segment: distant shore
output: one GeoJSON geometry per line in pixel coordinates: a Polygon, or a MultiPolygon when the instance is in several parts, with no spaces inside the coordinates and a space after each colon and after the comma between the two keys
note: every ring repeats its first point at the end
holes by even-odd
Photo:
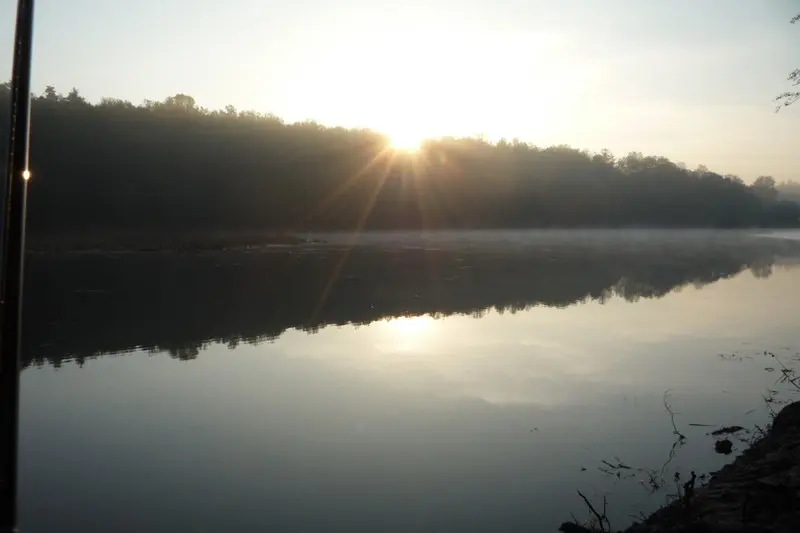
{"type": "Polygon", "coordinates": [[[297,246],[319,244],[352,243],[357,235],[373,237],[384,235],[390,237],[407,234],[428,237],[440,233],[444,235],[460,234],[505,233],[516,234],[520,232],[558,232],[577,233],[589,231],[630,232],[635,231],[680,232],[715,231],[724,232],[739,232],[785,240],[800,240],[800,232],[794,228],[681,228],[659,227],[579,227],[571,228],[550,227],[544,228],[475,229],[407,230],[378,230],[355,233],[348,231],[324,232],[256,231],[245,231],[195,232],[117,231],[56,234],[29,234],[27,240],[27,251],[39,253],[94,252],[112,252],[219,251],[249,249],[256,249],[267,246],[297,246]]]}
{"type": "MultiPolygon", "coordinates": [[[[701,164],[693,169],[667,158],[634,151],[616,156],[607,149],[595,152],[566,145],[539,146],[519,140],[491,142],[479,137],[444,137],[425,141],[413,152],[393,150],[387,135],[366,129],[327,126],[311,121],[288,124],[276,116],[227,108],[213,111],[198,105],[192,96],[181,93],[137,105],[112,97],[93,104],[74,89],[65,94],[51,86],[32,98],[32,175],[29,200],[29,229],[33,232],[53,233],[106,232],[111,227],[127,231],[201,232],[207,229],[332,232],[352,229],[562,227],[617,226],[736,228],[800,226],[800,205],[767,174],[748,184],[737,175],[716,173],[701,164]]],[[[11,86],[0,83],[0,123],[9,118],[11,86]]],[[[7,142],[0,127],[0,145],[7,142]]]]}
{"type": "Polygon", "coordinates": [[[29,251],[48,253],[79,252],[150,252],[173,251],[220,251],[238,249],[256,248],[266,246],[294,246],[320,242],[291,233],[266,232],[222,233],[187,233],[183,234],[129,233],[95,233],[60,235],[33,235],[28,238],[27,247],[29,251]]]}

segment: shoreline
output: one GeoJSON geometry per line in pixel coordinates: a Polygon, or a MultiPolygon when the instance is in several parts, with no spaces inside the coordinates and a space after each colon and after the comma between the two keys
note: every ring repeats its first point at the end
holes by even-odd
{"type": "Polygon", "coordinates": [[[152,252],[221,251],[258,248],[272,246],[297,246],[321,243],[292,233],[247,233],[237,234],[221,233],[216,234],[158,235],[123,234],[103,236],[91,235],[85,236],[55,237],[33,236],[28,239],[28,251],[35,253],[125,252],[152,252]]]}
{"type": "MultiPolygon", "coordinates": [[[[754,533],[787,533],[795,531],[800,523],[800,401],[787,405],[776,415],[770,428],[730,464],[710,476],[708,483],[697,487],[686,484],[681,498],[654,512],[643,521],[630,526],[621,533],[659,533],[674,532],[697,533],[726,533],[731,532],[754,533]]],[[[572,523],[564,523],[559,530],[568,533],[607,532],[608,527],[591,529],[572,523]]]]}
{"type": "Polygon", "coordinates": [[[800,241],[800,235],[794,234],[799,228],[720,228],[640,227],[606,228],[602,227],[570,228],[549,228],[450,230],[385,230],[357,232],[308,232],[278,231],[254,232],[192,232],[182,233],[120,232],[52,235],[32,234],[27,237],[27,251],[34,253],[55,254],[64,253],[173,252],[196,252],[242,250],[249,250],[270,247],[290,247],[314,245],[353,245],[357,239],[366,238],[366,242],[375,237],[390,237],[410,235],[425,239],[439,235],[481,235],[507,232],[511,235],[528,232],[532,234],[551,235],[555,232],[568,235],[585,234],[589,232],[612,232],[624,235],[634,235],[640,232],[653,232],[661,234],[672,234],[679,233],[693,235],[699,233],[735,234],[787,242],[800,241]]]}

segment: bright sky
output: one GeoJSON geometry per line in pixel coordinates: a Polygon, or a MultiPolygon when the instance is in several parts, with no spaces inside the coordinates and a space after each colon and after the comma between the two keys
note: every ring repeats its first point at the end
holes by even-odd
{"type": "MultiPolygon", "coordinates": [[[[64,92],[75,86],[91,101],[107,95],[139,102],[185,91],[205,107],[220,108],[227,104],[273,113],[291,121],[310,118],[329,125],[368,126],[409,141],[425,136],[482,134],[491,139],[518,137],[538,145],[565,144],[592,150],[607,148],[620,155],[633,151],[666,156],[693,166],[701,163],[718,172],[739,174],[748,182],[760,174],[772,174],[779,180],[800,177],[800,104],[775,115],[773,97],[788,88],[787,73],[800,65],[800,27],[787,21],[800,10],[799,0],[416,0],[405,2],[374,0],[38,0],[33,78],[36,93],[51,83],[64,92]]],[[[0,73],[9,78],[15,0],[0,0],[0,73]]]]}

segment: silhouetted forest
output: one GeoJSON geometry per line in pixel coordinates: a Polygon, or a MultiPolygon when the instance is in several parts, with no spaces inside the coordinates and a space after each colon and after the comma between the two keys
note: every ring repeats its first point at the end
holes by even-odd
{"type": "MultiPolygon", "coordinates": [[[[607,151],[591,153],[566,146],[538,147],[514,140],[493,144],[474,138],[430,140],[414,153],[391,151],[386,136],[367,130],[328,128],[312,122],[286,124],[276,117],[228,107],[219,111],[202,109],[191,96],[179,94],[159,102],[147,101],[140,105],[109,98],[92,105],[74,89],[65,95],[50,87],[32,100],[32,179],[30,190],[30,229],[34,238],[54,235],[62,237],[148,233],[166,237],[212,232],[218,234],[364,229],[570,227],[589,226],[750,227],[755,226],[795,226],[800,218],[800,205],[779,199],[773,178],[762,177],[749,187],[735,176],[717,174],[703,167],[692,170],[664,158],[633,153],[618,158],[607,151]]],[[[9,87],[0,84],[0,122],[8,119],[9,87]]]]}
{"type": "Polygon", "coordinates": [[[542,232],[524,244],[501,243],[490,246],[450,243],[431,243],[427,246],[367,244],[350,249],[331,245],[306,246],[287,250],[130,254],[31,254],[27,281],[24,360],[26,365],[86,359],[100,354],[142,349],[168,352],[180,359],[193,359],[207,342],[256,343],[275,339],[290,327],[312,332],[325,325],[364,324],[389,317],[420,315],[480,314],[491,308],[512,313],[536,305],[563,307],[587,300],[604,301],[617,295],[628,300],[660,297],[686,284],[704,285],[750,268],[757,277],[769,276],[776,257],[800,257],[800,242],[750,238],[734,232],[644,232],[640,233],[582,232],[542,232]]]}

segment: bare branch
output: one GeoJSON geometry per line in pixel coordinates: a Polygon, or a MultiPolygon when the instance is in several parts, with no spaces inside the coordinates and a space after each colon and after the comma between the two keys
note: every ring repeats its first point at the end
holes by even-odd
{"type": "Polygon", "coordinates": [[[664,394],[663,402],[665,408],[670,415],[671,421],[673,427],[674,433],[680,441],[686,440],[685,435],[680,432],[677,427],[675,423],[675,414],[670,405],[668,401],[668,397],[670,392],[668,389],[664,394]]]}
{"type": "Polygon", "coordinates": [[[578,490],[577,493],[583,500],[590,510],[595,516],[601,532],[611,532],[611,528],[609,520],[606,515],[607,505],[607,499],[604,494],[603,501],[603,513],[601,514],[596,510],[592,504],[585,495],[578,490]]]}
{"type": "MultiPolygon", "coordinates": [[[[782,107],[787,107],[800,100],[800,92],[786,92],[776,97],[776,101],[780,102],[775,111],[778,112],[782,107]]],[[[791,81],[794,86],[800,85],[800,69],[796,69],[790,73],[788,80],[791,81]]],[[[800,14],[796,14],[789,22],[793,24],[800,20],[800,14]]]]}
{"type": "MultiPolygon", "coordinates": [[[[776,383],[789,383],[800,391],[800,384],[797,382],[800,381],[800,376],[797,376],[795,370],[786,366],[781,359],[771,352],[765,352],[765,354],[772,357],[781,367],[781,376],[776,383]]],[[[800,92],[797,97],[800,98],[800,92]]]]}

